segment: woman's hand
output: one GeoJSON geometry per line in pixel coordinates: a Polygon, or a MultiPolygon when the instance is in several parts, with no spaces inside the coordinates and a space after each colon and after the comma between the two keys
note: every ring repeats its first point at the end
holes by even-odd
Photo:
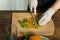
{"type": "Polygon", "coordinates": [[[47,10],[47,11],[42,14],[43,15],[39,21],[39,25],[44,25],[48,23],[51,19],[54,13],[59,9],[60,9],[60,0],[55,0],[57,1],[53,4],[54,5],[47,10]]]}
{"type": "Polygon", "coordinates": [[[33,11],[34,10],[34,14],[36,15],[36,10],[38,3],[38,1],[36,0],[29,0],[29,3],[30,11],[33,11]],[[34,8],[34,9],[33,9],[33,8],[34,8]]]}
{"type": "Polygon", "coordinates": [[[55,12],[54,10],[50,8],[51,9],[49,9],[45,12],[43,13],[41,19],[39,21],[39,25],[45,25],[46,24],[51,20],[52,16],[55,12]]]}

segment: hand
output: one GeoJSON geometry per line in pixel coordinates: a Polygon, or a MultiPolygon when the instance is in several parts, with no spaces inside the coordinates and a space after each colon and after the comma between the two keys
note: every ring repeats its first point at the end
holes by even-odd
{"type": "Polygon", "coordinates": [[[29,0],[29,3],[30,11],[32,11],[34,7],[34,13],[36,16],[36,8],[38,4],[38,1],[36,0],[29,0]]]}
{"type": "Polygon", "coordinates": [[[60,9],[60,0],[56,0],[56,1],[53,6],[46,11],[43,15],[41,19],[40,18],[39,23],[40,25],[44,25],[48,23],[51,19],[54,13],[59,9],[60,9]]]}
{"type": "Polygon", "coordinates": [[[51,19],[52,16],[48,14],[43,14],[42,18],[39,20],[39,25],[44,25],[48,23],[51,19]]]}
{"type": "Polygon", "coordinates": [[[54,10],[50,8],[50,9],[46,11],[46,12],[42,14],[42,17],[39,21],[39,25],[44,25],[48,23],[51,19],[53,15],[55,12],[54,10]]]}

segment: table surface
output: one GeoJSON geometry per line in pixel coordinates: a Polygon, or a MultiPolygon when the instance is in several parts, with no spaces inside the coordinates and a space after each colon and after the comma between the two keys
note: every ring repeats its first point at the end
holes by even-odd
{"type": "MultiPolygon", "coordinates": [[[[6,35],[6,32],[5,27],[11,24],[12,14],[12,12],[10,11],[0,11],[0,40],[4,40],[6,35]]],[[[60,10],[58,11],[54,14],[52,18],[54,22],[55,26],[55,31],[53,36],[46,36],[51,40],[60,40],[60,10]]]]}

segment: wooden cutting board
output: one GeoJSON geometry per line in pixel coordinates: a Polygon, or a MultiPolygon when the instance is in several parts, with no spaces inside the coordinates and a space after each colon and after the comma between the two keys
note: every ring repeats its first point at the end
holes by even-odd
{"type": "Polygon", "coordinates": [[[30,13],[26,12],[28,13],[21,12],[17,13],[13,12],[15,13],[12,13],[12,26],[11,30],[12,28],[11,32],[14,34],[15,33],[16,35],[16,27],[17,29],[17,35],[20,36],[24,33],[20,33],[24,31],[27,33],[29,32],[30,34],[30,32],[36,34],[45,35],[46,36],[50,36],[54,34],[54,28],[55,30],[54,25],[54,24],[52,20],[50,20],[46,25],[39,27],[41,28],[35,29],[29,29],[23,30],[23,29],[19,24],[17,20],[19,19],[22,20],[22,19],[32,17],[30,13]],[[27,30],[28,30],[28,31],[27,32],[27,30]]]}

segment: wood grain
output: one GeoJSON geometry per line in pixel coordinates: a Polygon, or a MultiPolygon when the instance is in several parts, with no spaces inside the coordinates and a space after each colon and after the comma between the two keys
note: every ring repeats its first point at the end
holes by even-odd
{"type": "MultiPolygon", "coordinates": [[[[0,11],[0,40],[5,40],[5,27],[9,24],[11,24],[11,15],[12,17],[11,13],[12,11],[0,11]],[[3,15],[4,15],[4,16],[3,17],[3,15]],[[2,20],[3,20],[3,21],[2,22],[2,20]]],[[[53,36],[46,36],[51,40],[60,40],[60,10],[58,10],[53,16],[52,18],[54,22],[55,26],[55,32],[53,36]]],[[[20,12],[19,10],[18,12],[20,12]]],[[[15,12],[16,12],[17,11],[15,11],[15,12]]],[[[22,12],[23,12],[23,11],[22,10],[22,12]]],[[[13,12],[14,12],[14,11],[13,11],[13,12]]]]}
{"type": "MultiPolygon", "coordinates": [[[[33,16],[29,14],[32,14],[28,12],[26,14],[25,12],[23,13],[21,12],[19,13],[15,12],[17,13],[12,13],[12,25],[13,25],[13,24],[17,26],[18,29],[16,30],[20,31],[21,30],[22,33],[22,30],[26,32],[27,33],[33,32],[32,33],[41,35],[50,36],[54,34],[54,28],[55,30],[54,25],[54,24],[52,20],[47,23],[47,24],[42,26],[37,29],[25,29],[25,30],[19,25],[18,20],[18,19],[21,20],[25,18],[29,18],[33,16]],[[20,28],[21,29],[19,29],[19,28],[20,28]]],[[[15,28],[11,28],[13,32],[14,29],[15,28]]],[[[21,32],[17,32],[19,33],[21,32]]],[[[22,34],[18,34],[20,35],[22,34]]],[[[12,26],[12,27],[13,27],[13,26],[12,26]]]]}

